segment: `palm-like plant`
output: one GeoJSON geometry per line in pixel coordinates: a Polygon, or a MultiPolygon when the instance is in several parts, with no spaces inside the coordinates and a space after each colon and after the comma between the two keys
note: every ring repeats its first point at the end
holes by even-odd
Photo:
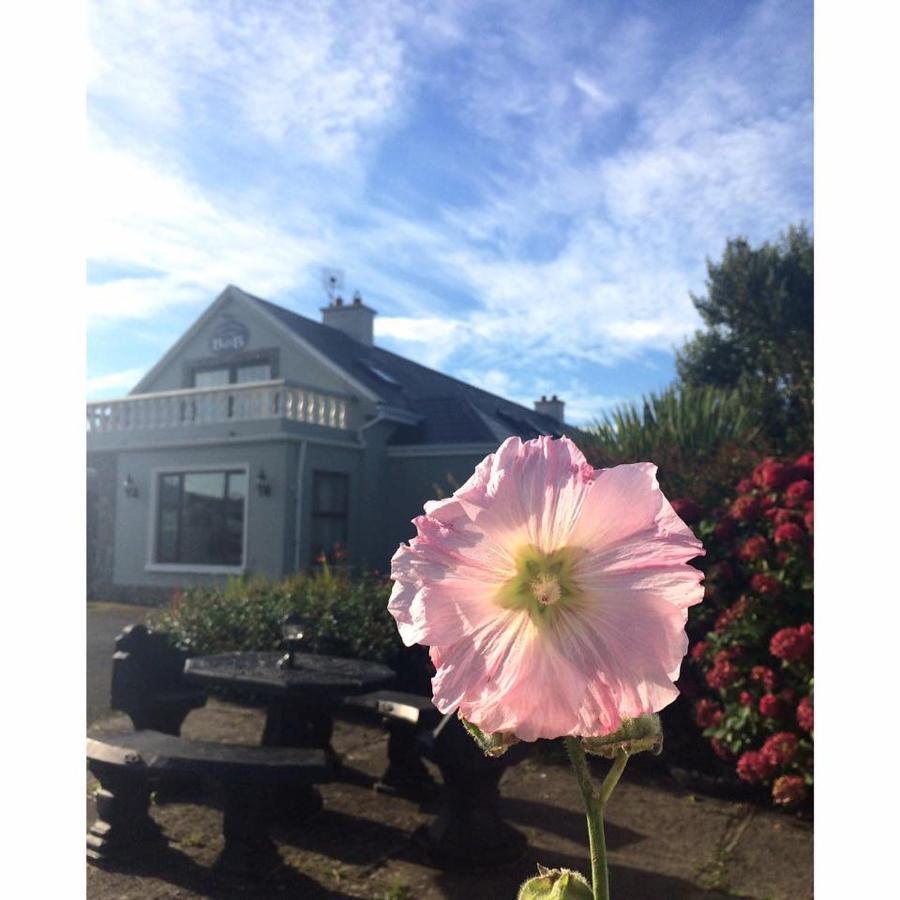
{"type": "Polygon", "coordinates": [[[749,456],[758,456],[763,448],[759,447],[760,423],[755,407],[735,391],[727,391],[707,386],[698,387],[674,386],[661,392],[645,395],[640,402],[619,406],[583,431],[584,451],[594,465],[615,465],[619,463],[646,460],[658,463],[660,482],[667,494],[691,496],[701,502],[708,503],[718,501],[722,485],[729,484],[749,456]]]}

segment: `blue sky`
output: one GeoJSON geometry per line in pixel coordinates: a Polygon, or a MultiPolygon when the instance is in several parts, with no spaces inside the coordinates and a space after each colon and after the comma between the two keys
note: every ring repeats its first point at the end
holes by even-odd
{"type": "Polygon", "coordinates": [[[706,257],[719,258],[729,237],[772,240],[792,222],[812,222],[812,6],[806,2],[523,2],[386,0],[352,3],[105,0],[89,5],[88,194],[88,398],[124,395],[229,282],[318,320],[323,266],[343,269],[347,295],[358,289],[376,310],[376,341],[387,348],[529,405],[540,394],[556,393],[567,401],[567,419],[579,424],[673,380],[675,348],[701,324],[688,295],[704,291],[706,257]]]}

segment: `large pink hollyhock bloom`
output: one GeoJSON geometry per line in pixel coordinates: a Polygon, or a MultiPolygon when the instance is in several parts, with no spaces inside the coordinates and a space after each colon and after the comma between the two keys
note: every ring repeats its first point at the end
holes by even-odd
{"type": "Polygon", "coordinates": [[[684,630],[688,607],[703,599],[702,573],[686,563],[705,551],[662,494],[651,463],[639,463],[595,471],[571,440],[543,437],[526,442],[512,436],[478,466],[470,479],[449,498],[425,504],[425,514],[413,520],[418,536],[399,548],[392,561],[393,591],[388,605],[405,645],[428,644],[437,671],[432,683],[435,704],[443,714],[456,710],[484,732],[508,732],[525,741],[569,735],[588,737],[607,734],[620,728],[622,720],[661,710],[679,694],[674,683],[689,644],[684,630]]]}

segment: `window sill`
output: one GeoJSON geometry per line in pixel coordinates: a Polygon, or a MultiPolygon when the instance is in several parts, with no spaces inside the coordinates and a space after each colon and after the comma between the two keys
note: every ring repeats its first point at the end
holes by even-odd
{"type": "Polygon", "coordinates": [[[191,564],[177,564],[149,563],[144,566],[146,572],[173,573],[216,574],[239,575],[244,574],[246,568],[242,565],[238,566],[191,564]]]}

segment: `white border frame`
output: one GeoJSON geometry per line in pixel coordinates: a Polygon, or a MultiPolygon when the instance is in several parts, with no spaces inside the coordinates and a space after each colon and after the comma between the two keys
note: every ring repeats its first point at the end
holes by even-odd
{"type": "Polygon", "coordinates": [[[231,464],[219,462],[214,464],[159,466],[151,469],[150,511],[147,540],[147,560],[143,568],[147,572],[238,575],[244,574],[247,568],[247,558],[250,512],[250,499],[252,491],[249,462],[238,462],[231,464]],[[212,565],[183,563],[159,563],[155,561],[157,534],[156,527],[160,476],[164,474],[178,474],[200,472],[224,472],[242,470],[247,478],[242,545],[242,560],[239,566],[212,565]]]}

